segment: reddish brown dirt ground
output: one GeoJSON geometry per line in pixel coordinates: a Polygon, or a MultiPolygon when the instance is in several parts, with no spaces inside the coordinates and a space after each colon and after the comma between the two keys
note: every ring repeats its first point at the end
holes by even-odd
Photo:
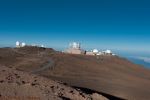
{"type": "Polygon", "coordinates": [[[12,67],[18,70],[29,72],[31,73],[38,70],[39,69],[49,64],[47,63],[53,62],[53,64],[48,68],[35,73],[36,74],[52,79],[62,81],[72,86],[86,88],[94,90],[103,93],[109,94],[118,97],[131,100],[145,100],[150,99],[150,94],[149,96],[150,90],[150,70],[138,65],[134,64],[123,58],[122,58],[115,56],[100,56],[99,60],[98,58],[94,56],[76,55],[65,54],[58,52],[53,51],[55,50],[33,47],[26,47],[24,48],[17,49],[11,48],[6,48],[0,49],[0,64],[5,66],[12,67]]]}
{"type": "Polygon", "coordinates": [[[109,94],[119,97],[132,100],[146,100],[150,97],[149,92],[150,94],[150,85],[149,87],[150,81],[150,72],[148,69],[144,69],[143,67],[136,65],[130,62],[125,59],[117,57],[104,56],[100,59],[96,59],[96,57],[85,56],[75,55],[71,55],[59,54],[54,57],[54,60],[55,58],[57,63],[52,71],[48,70],[40,74],[54,79],[55,79],[63,81],[73,86],[85,87],[88,88],[96,90],[100,92],[108,93],[109,94]]]}
{"type": "Polygon", "coordinates": [[[18,71],[12,68],[8,68],[4,66],[0,66],[0,100],[97,100],[97,98],[103,100],[108,100],[108,99],[97,93],[87,94],[78,89],[78,90],[63,84],[57,81],[53,81],[53,80],[41,77],[37,75],[30,74],[26,72],[24,72],[18,71]]]}

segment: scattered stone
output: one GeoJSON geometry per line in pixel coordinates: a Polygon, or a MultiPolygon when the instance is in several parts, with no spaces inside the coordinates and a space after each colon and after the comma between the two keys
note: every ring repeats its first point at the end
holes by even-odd
{"type": "Polygon", "coordinates": [[[3,83],[4,81],[5,80],[0,80],[0,83],[3,83]]]}
{"type": "Polygon", "coordinates": [[[23,81],[22,80],[22,84],[25,84],[27,82],[23,81]]]}

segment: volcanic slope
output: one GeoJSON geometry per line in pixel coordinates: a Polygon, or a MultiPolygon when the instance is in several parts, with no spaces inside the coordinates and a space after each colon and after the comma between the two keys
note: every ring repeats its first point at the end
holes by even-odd
{"type": "Polygon", "coordinates": [[[115,56],[117,57],[107,56],[102,56],[102,57],[98,59],[95,57],[90,56],[74,55],[60,54],[56,54],[53,58],[55,62],[55,65],[53,70],[49,70],[41,72],[40,74],[44,76],[63,81],[73,86],[88,88],[104,93],[110,94],[121,98],[132,100],[145,100],[150,99],[150,94],[149,96],[150,90],[150,70],[144,68],[144,67],[136,65],[132,63],[125,59],[115,56]]]}
{"type": "Polygon", "coordinates": [[[26,47],[22,48],[6,48],[0,49],[0,64],[10,67],[12,67],[18,70],[25,71],[31,73],[37,74],[52,79],[65,82],[66,83],[72,86],[85,90],[89,89],[97,91],[102,94],[108,96],[108,94],[121,98],[132,100],[145,100],[150,99],[150,94],[149,96],[150,90],[150,70],[138,65],[134,64],[123,58],[121,58],[117,56],[101,56],[98,58],[94,56],[76,55],[66,54],[58,52],[57,52],[52,49],[33,47],[26,47]]]}
{"type": "Polygon", "coordinates": [[[38,76],[39,75],[28,74],[30,73],[18,71],[12,68],[9,68],[4,66],[0,66],[0,100],[98,100],[96,99],[104,100],[108,100],[108,99],[97,93],[87,94],[78,89],[73,88],[66,85],[61,82],[55,81],[53,81],[53,80],[38,76]]]}
{"type": "Polygon", "coordinates": [[[38,72],[42,71],[38,69],[46,70],[39,66],[43,66],[46,65],[46,68],[50,65],[46,63],[51,63],[47,57],[43,57],[47,52],[51,52],[50,55],[53,54],[54,50],[52,49],[41,48],[35,47],[25,47],[23,48],[0,48],[0,100],[10,100],[14,99],[21,100],[108,100],[108,99],[97,92],[93,91],[89,93],[78,88],[72,87],[69,86],[65,83],[40,76],[33,73],[34,71],[38,72]]]}

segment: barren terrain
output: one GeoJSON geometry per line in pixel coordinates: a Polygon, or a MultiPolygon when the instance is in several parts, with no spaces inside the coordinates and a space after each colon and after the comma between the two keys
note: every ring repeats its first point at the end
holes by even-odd
{"type": "Polygon", "coordinates": [[[40,48],[36,47],[25,47],[23,48],[1,48],[0,51],[0,62],[1,66],[5,66],[9,68],[13,68],[15,70],[30,74],[37,75],[40,77],[44,77],[48,79],[53,80],[61,81],[64,83],[66,83],[71,86],[75,89],[77,88],[81,90],[86,92],[97,91],[97,93],[101,94],[106,97],[110,99],[113,98],[118,99],[141,100],[145,100],[150,99],[150,94],[149,96],[150,90],[150,70],[144,68],[144,67],[134,64],[123,58],[116,56],[101,56],[98,58],[94,56],[76,55],[66,54],[54,51],[53,49],[40,48]]]}

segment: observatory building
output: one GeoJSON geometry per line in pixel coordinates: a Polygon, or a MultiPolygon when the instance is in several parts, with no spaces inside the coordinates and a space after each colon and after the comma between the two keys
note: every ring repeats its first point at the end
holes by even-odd
{"type": "Polygon", "coordinates": [[[113,51],[110,50],[100,51],[97,49],[95,49],[88,51],[81,49],[81,44],[76,42],[73,42],[69,44],[69,48],[65,51],[65,53],[74,54],[81,54],[95,56],[102,56],[100,55],[107,56],[115,56],[117,55],[111,52],[113,51]]]}
{"type": "Polygon", "coordinates": [[[16,46],[17,48],[24,47],[27,45],[23,42],[21,44],[18,40],[16,43],[16,46]]]}
{"type": "Polygon", "coordinates": [[[98,49],[94,49],[90,51],[88,51],[87,50],[86,55],[98,55],[96,56],[104,55],[111,56],[115,56],[115,54],[113,54],[111,50],[99,51],[98,49]]]}
{"type": "Polygon", "coordinates": [[[18,40],[16,43],[16,47],[19,48],[20,46],[20,42],[18,40]]]}
{"type": "Polygon", "coordinates": [[[21,43],[21,47],[25,47],[27,45],[24,43],[25,42],[21,43]]]}
{"type": "Polygon", "coordinates": [[[98,49],[94,49],[90,51],[86,51],[86,55],[97,55],[99,53],[98,49]]]}
{"type": "Polygon", "coordinates": [[[81,50],[80,45],[81,47],[80,43],[74,42],[73,42],[69,44],[69,49],[66,50],[66,53],[75,54],[85,54],[85,51],[83,50],[81,50]]]}
{"type": "Polygon", "coordinates": [[[101,52],[104,54],[105,55],[114,55],[111,50],[106,50],[101,52]]]}

